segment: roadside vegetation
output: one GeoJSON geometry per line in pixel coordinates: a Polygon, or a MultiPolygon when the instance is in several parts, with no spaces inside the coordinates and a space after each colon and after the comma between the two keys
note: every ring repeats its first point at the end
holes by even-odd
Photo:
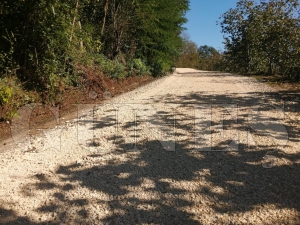
{"type": "Polygon", "coordinates": [[[37,1],[31,0],[25,1],[18,0],[14,1],[1,1],[0,7],[0,118],[5,121],[12,118],[20,106],[30,103],[39,102],[57,105],[64,101],[61,94],[72,88],[80,91],[93,89],[90,84],[96,84],[104,91],[103,79],[109,78],[119,80],[123,80],[129,77],[152,76],[161,76],[167,74],[174,64],[174,60],[178,54],[183,42],[179,35],[183,29],[182,25],[186,22],[185,14],[189,6],[189,0],[167,0],[153,1],[131,0],[89,0],[65,1],[59,0],[37,1]],[[94,71],[92,77],[90,71],[94,71]]]}
{"type": "MultiPolygon", "coordinates": [[[[185,14],[189,7],[189,0],[164,0],[158,1],[122,0],[33,1],[1,1],[0,6],[0,121],[10,120],[21,106],[33,103],[43,103],[55,105],[61,105],[65,103],[68,94],[73,95],[78,92],[88,96],[90,91],[95,91],[100,96],[103,92],[112,90],[107,79],[118,81],[119,93],[129,89],[122,82],[130,77],[132,82],[139,82],[138,78],[147,76],[152,77],[162,76],[168,74],[173,66],[194,68],[204,70],[233,72],[251,75],[268,76],[280,82],[283,80],[296,82],[300,81],[300,10],[299,1],[295,0],[241,0],[237,2],[236,8],[231,9],[221,15],[219,23],[225,38],[224,45],[224,51],[220,51],[211,46],[203,45],[198,47],[183,31],[183,26],[186,21],[185,14]]],[[[145,78],[140,81],[145,82],[145,78]]]]}
{"type": "Polygon", "coordinates": [[[225,61],[228,68],[225,68],[236,72],[275,75],[280,75],[288,79],[295,80],[299,80],[300,76],[300,21],[299,0],[278,0],[260,1],[260,3],[256,3],[252,0],[242,0],[237,3],[237,7],[228,11],[222,15],[222,20],[220,24],[225,37],[225,61]]]}
{"type": "Polygon", "coordinates": [[[251,75],[257,75],[274,77],[277,79],[296,82],[300,81],[300,5],[298,0],[262,0],[258,1],[250,0],[241,0],[237,2],[236,8],[230,9],[221,16],[218,23],[221,27],[225,40],[224,52],[218,51],[212,47],[203,45],[199,47],[188,38],[184,38],[184,47],[181,55],[177,60],[177,65],[187,67],[206,70],[215,70],[240,73],[251,75]]]}
{"type": "Polygon", "coordinates": [[[198,47],[196,43],[190,40],[188,34],[184,33],[182,35],[183,42],[183,46],[181,50],[181,54],[176,59],[176,67],[181,68],[191,68],[203,70],[214,71],[218,71],[223,70],[224,64],[224,57],[222,52],[217,50],[213,47],[211,46],[203,45],[198,47]]]}

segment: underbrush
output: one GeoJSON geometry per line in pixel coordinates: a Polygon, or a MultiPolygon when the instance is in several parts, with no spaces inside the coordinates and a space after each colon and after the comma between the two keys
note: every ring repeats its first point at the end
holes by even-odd
{"type": "Polygon", "coordinates": [[[24,105],[33,103],[38,102],[41,100],[40,95],[36,92],[32,91],[28,91],[23,88],[20,81],[15,77],[8,77],[0,79],[0,121],[7,120],[7,121],[11,120],[14,116],[16,116],[17,111],[20,107],[24,105]]]}
{"type": "Polygon", "coordinates": [[[103,100],[103,93],[108,92],[113,96],[128,91],[137,86],[152,79],[149,70],[145,65],[141,65],[139,60],[135,60],[131,68],[128,68],[115,61],[104,59],[106,63],[102,62],[102,66],[98,65],[79,65],[74,68],[74,76],[64,77],[53,74],[49,76],[48,81],[45,85],[46,87],[42,92],[38,89],[28,89],[25,83],[15,76],[5,77],[0,79],[0,121],[11,121],[13,118],[18,116],[17,112],[20,107],[29,104],[33,105],[40,104],[70,108],[72,107],[72,104],[93,103],[98,100],[103,100]]]}
{"type": "MultiPolygon", "coordinates": [[[[0,120],[11,120],[16,114],[19,108],[27,104],[36,103],[40,103],[55,106],[62,104],[65,100],[65,96],[69,90],[82,93],[87,96],[92,95],[94,99],[101,93],[106,91],[105,83],[113,83],[116,81],[128,80],[129,77],[156,76],[166,75],[170,69],[169,64],[163,61],[159,62],[149,63],[140,58],[133,57],[127,58],[120,53],[114,59],[110,59],[99,52],[89,52],[84,49],[77,49],[71,45],[59,54],[51,50],[50,57],[35,55],[28,58],[28,67],[21,67],[19,62],[15,61],[11,56],[0,52],[1,59],[0,68],[0,120]]],[[[16,53],[15,49],[11,47],[11,54],[16,53]]],[[[127,90],[126,85],[122,89],[127,90]]]]}

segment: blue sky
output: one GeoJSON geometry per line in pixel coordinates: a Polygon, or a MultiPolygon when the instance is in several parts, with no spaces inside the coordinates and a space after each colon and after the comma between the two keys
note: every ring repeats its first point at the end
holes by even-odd
{"type": "Polygon", "coordinates": [[[186,15],[188,22],[183,26],[188,29],[184,32],[190,36],[190,40],[195,42],[199,46],[203,45],[207,45],[212,46],[218,50],[224,50],[224,45],[222,44],[223,40],[223,35],[221,32],[221,27],[216,25],[216,21],[219,21],[220,14],[222,14],[231,8],[235,8],[236,4],[239,0],[190,0],[190,11],[188,11],[186,15]]]}

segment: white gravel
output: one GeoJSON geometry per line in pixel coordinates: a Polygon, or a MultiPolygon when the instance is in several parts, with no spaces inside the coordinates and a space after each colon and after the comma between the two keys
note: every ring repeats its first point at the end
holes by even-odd
{"type": "MultiPolygon", "coordinates": [[[[109,99],[102,105],[79,106],[77,118],[58,125],[55,129],[44,130],[41,135],[31,135],[28,130],[27,137],[17,136],[17,126],[13,127],[13,143],[8,143],[0,149],[1,154],[0,165],[0,224],[252,224],[300,224],[300,192],[299,113],[286,110],[283,100],[268,86],[247,77],[230,74],[181,68],[173,74],[115,98],[109,99]]],[[[29,122],[25,119],[17,118],[13,124],[29,122]]]]}

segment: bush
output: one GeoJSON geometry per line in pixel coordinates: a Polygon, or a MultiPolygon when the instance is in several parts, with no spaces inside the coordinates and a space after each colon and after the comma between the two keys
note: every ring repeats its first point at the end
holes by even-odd
{"type": "Polygon", "coordinates": [[[161,62],[157,61],[158,62],[154,62],[151,67],[151,74],[156,77],[159,77],[164,76],[171,73],[171,71],[170,71],[172,67],[170,63],[165,62],[161,62]]]}
{"type": "Polygon", "coordinates": [[[116,60],[111,60],[107,58],[103,55],[98,55],[95,59],[95,63],[99,65],[101,68],[104,74],[111,78],[120,79],[124,77],[126,77],[125,67],[123,64],[116,60]]]}
{"type": "Polygon", "coordinates": [[[2,78],[4,79],[0,79],[0,119],[9,120],[13,118],[16,114],[17,110],[22,106],[26,104],[31,103],[35,101],[36,96],[33,95],[33,93],[25,92],[24,91],[19,81],[15,78],[2,78]]]}
{"type": "Polygon", "coordinates": [[[140,59],[137,59],[133,58],[127,62],[127,66],[129,70],[129,75],[144,75],[146,74],[151,75],[150,70],[144,62],[140,59]]]}
{"type": "Polygon", "coordinates": [[[8,104],[11,100],[13,96],[13,92],[12,88],[8,87],[4,84],[1,81],[0,86],[0,105],[2,106],[8,104]]]}

